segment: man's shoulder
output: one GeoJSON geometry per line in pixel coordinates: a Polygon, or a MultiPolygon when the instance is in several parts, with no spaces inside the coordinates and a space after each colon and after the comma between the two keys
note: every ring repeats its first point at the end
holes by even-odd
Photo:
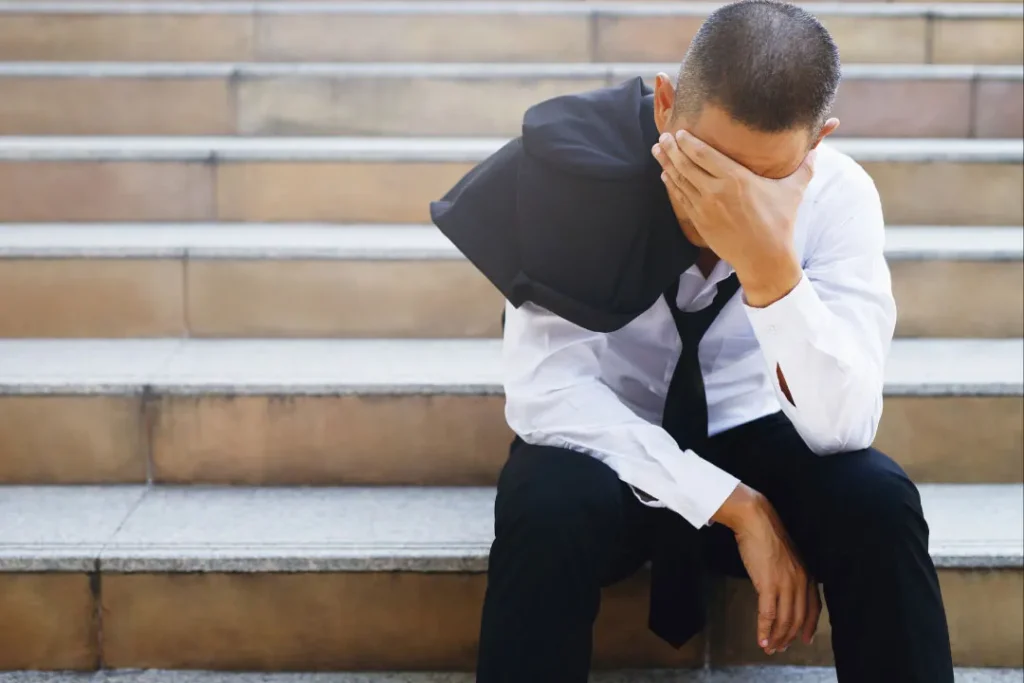
{"type": "Polygon", "coordinates": [[[797,225],[797,241],[805,262],[818,249],[833,250],[837,240],[846,243],[853,241],[868,249],[882,249],[884,244],[884,222],[881,211],[881,200],[872,178],[858,162],[832,145],[823,142],[819,147],[814,176],[806,192],[797,225]],[[856,224],[854,231],[845,229],[852,221],[856,224]]]}
{"type": "Polygon", "coordinates": [[[825,141],[818,146],[813,179],[807,189],[808,197],[816,207],[826,210],[834,210],[840,205],[852,205],[877,197],[877,190],[873,180],[866,170],[852,157],[825,141]]]}

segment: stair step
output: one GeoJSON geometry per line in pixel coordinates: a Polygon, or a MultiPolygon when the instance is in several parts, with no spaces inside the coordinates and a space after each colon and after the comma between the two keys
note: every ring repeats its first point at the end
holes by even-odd
{"type": "MultiPolygon", "coordinates": [[[[120,338],[174,336],[207,337],[398,337],[429,338],[499,337],[501,296],[433,226],[221,224],[64,225],[0,224],[0,288],[9,294],[0,301],[0,337],[120,338]]],[[[887,249],[900,313],[896,335],[914,337],[1021,337],[1024,333],[1024,229],[1017,227],[889,227],[887,249]],[[997,294],[980,300],[971,294],[980,288],[997,294]]]]}
{"type": "MultiPolygon", "coordinates": [[[[0,183],[0,222],[204,221],[395,223],[421,223],[429,220],[428,203],[442,196],[468,169],[502,145],[504,138],[313,138],[163,137],[0,137],[0,163],[0,183]]],[[[916,139],[842,139],[832,145],[862,163],[878,185],[888,222],[896,224],[1018,225],[1024,223],[1024,140],[916,139]]]]}
{"type": "MultiPolygon", "coordinates": [[[[488,550],[492,539],[494,489],[483,487],[270,488],[14,486],[0,488],[0,570],[8,572],[75,572],[96,570],[109,573],[198,572],[486,572],[488,550]]],[[[1024,484],[921,484],[920,489],[931,532],[931,555],[940,568],[1024,569],[1024,484]]]]}
{"type": "MultiPolygon", "coordinates": [[[[67,657],[71,636],[89,639],[88,627],[69,635],[66,629],[101,616],[103,662],[110,668],[163,668],[249,670],[361,670],[365,668],[464,670],[472,665],[491,527],[493,490],[484,488],[258,489],[186,487],[13,487],[0,490],[0,592],[23,597],[5,612],[8,623],[28,623],[30,636],[15,650],[0,648],[3,668],[29,668],[29,652],[67,657]],[[99,612],[79,606],[100,599],[99,612]],[[410,645],[394,649],[396,638],[410,645]]],[[[932,534],[931,551],[940,570],[957,664],[965,666],[1021,666],[1024,616],[1024,488],[1014,485],[920,487],[932,534]]],[[[597,629],[597,663],[603,667],[687,667],[709,662],[699,641],[675,652],[646,631],[647,582],[643,574],[607,591],[597,629]]],[[[753,635],[754,596],[748,584],[729,580],[715,599],[707,644],[712,666],[760,663],[746,643],[753,635]]],[[[830,664],[827,622],[814,645],[774,658],[780,663],[830,664]]]]}
{"type": "MultiPolygon", "coordinates": [[[[200,161],[205,162],[278,161],[282,160],[303,161],[443,163],[450,162],[479,163],[507,143],[508,138],[428,137],[401,138],[339,137],[248,137],[226,136],[173,137],[165,136],[0,136],[0,161],[200,161]]],[[[832,147],[862,163],[879,162],[908,163],[929,162],[1019,164],[1024,162],[1024,139],[862,139],[839,139],[828,141],[832,147]]]]}
{"type": "MultiPolygon", "coordinates": [[[[402,63],[302,64],[15,62],[0,64],[0,86],[6,94],[0,105],[0,134],[171,135],[518,135],[525,108],[548,97],[605,86],[639,75],[649,80],[660,71],[675,74],[679,64],[516,63],[494,64],[402,63]]],[[[1024,68],[1019,65],[993,66],[864,64],[847,66],[833,113],[843,122],[837,133],[842,137],[1018,138],[1024,125],[1024,68]],[[921,102],[928,102],[934,113],[921,116],[921,102]]]]}
{"type": "MultiPolygon", "coordinates": [[[[384,261],[465,260],[445,236],[431,224],[370,224],[246,223],[26,224],[0,224],[0,258],[13,259],[143,259],[186,258],[196,260],[355,260],[384,261]]],[[[1024,258],[1024,226],[906,226],[888,225],[886,233],[886,256],[894,262],[928,260],[1015,262],[1024,258]]]]}
{"type": "MultiPolygon", "coordinates": [[[[228,392],[241,395],[267,393],[343,395],[366,393],[404,395],[428,392],[444,395],[499,394],[500,342],[491,340],[0,340],[0,392],[7,394],[50,393],[120,395],[145,391],[175,394],[228,392]]],[[[1015,396],[1024,395],[1024,340],[913,340],[896,340],[887,370],[886,393],[891,396],[936,396],[940,395],[1015,396]]]]}
{"type": "MultiPolygon", "coordinates": [[[[369,3],[347,2],[5,2],[0,5],[0,60],[115,61],[534,61],[612,62],[680,60],[703,18],[719,5],[714,3],[486,2],[417,2],[369,3]]],[[[939,3],[905,4],[870,3],[805,4],[830,29],[847,62],[1020,64],[1024,51],[1020,36],[1022,11],[1018,4],[939,3]]]]}
{"type": "MultiPolygon", "coordinates": [[[[287,77],[316,78],[368,78],[383,79],[430,78],[477,81],[483,79],[573,79],[580,78],[618,81],[634,77],[649,77],[656,72],[678,70],[678,62],[620,62],[608,63],[586,62],[376,62],[366,61],[344,62],[168,62],[160,61],[104,62],[46,61],[30,62],[0,61],[0,78],[70,78],[93,79],[116,78],[145,79],[193,79],[216,78],[249,79],[287,77]]],[[[1022,65],[945,64],[847,63],[842,65],[843,81],[938,80],[1021,81],[1022,65]]],[[[386,0],[391,3],[406,0],[386,0]]]]}
{"type": "MultiPolygon", "coordinates": [[[[0,340],[0,479],[4,483],[92,483],[156,481],[168,483],[303,484],[491,485],[495,482],[511,437],[503,416],[498,340],[0,340]]],[[[876,443],[920,482],[1023,482],[1024,339],[1003,340],[895,340],[887,375],[885,414],[876,443]]]]}
{"type": "MultiPolygon", "coordinates": [[[[357,673],[283,674],[140,670],[136,671],[106,671],[94,673],[50,672],[20,672],[0,673],[0,683],[136,683],[472,683],[475,677],[469,673],[357,673]]],[[[834,669],[822,667],[776,667],[737,667],[720,670],[640,670],[596,673],[591,676],[591,683],[837,683],[834,669]]],[[[955,683],[1020,683],[1024,674],[1023,669],[972,669],[960,668],[955,671],[955,683]]]]}

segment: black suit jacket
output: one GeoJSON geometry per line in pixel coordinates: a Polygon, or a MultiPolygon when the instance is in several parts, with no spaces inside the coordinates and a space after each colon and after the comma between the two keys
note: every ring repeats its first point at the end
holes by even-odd
{"type": "Polygon", "coordinates": [[[432,220],[463,254],[517,307],[529,300],[582,327],[603,333],[619,329],[648,309],[677,277],[696,261],[697,249],[684,238],[659,177],[662,170],[650,152],[659,135],[654,121],[652,92],[639,77],[614,87],[549,99],[530,108],[524,116],[522,134],[465,175],[441,200],[431,203],[432,220]]]}

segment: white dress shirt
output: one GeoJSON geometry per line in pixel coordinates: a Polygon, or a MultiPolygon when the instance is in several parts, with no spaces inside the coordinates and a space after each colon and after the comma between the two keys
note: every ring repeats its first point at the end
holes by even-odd
{"type": "MultiPolygon", "coordinates": [[[[747,306],[741,296],[733,297],[714,321],[698,347],[706,390],[711,436],[782,409],[811,449],[821,455],[864,448],[872,444],[882,412],[883,370],[897,319],[889,271],[884,258],[884,227],[879,195],[869,175],[850,158],[822,143],[817,156],[815,172],[798,213],[793,239],[805,274],[798,286],[782,299],[760,310],[747,306]],[[778,383],[775,368],[781,368],[794,403],[789,402],[778,383]]],[[[587,453],[609,465],[625,482],[657,499],[649,504],[668,506],[696,527],[706,526],[739,481],[690,450],[684,452],[660,425],[667,392],[682,345],[664,298],[628,325],[612,333],[593,333],[528,302],[517,309],[507,303],[503,348],[503,377],[508,425],[527,443],[561,447],[587,453]]],[[[681,276],[677,304],[681,310],[696,311],[712,303],[718,284],[734,271],[720,260],[706,279],[695,265],[681,276]]]]}

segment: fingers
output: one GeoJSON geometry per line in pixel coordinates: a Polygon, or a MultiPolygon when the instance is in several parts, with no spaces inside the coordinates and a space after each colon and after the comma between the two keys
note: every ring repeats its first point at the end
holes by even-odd
{"type": "Polygon", "coordinates": [[[677,172],[700,191],[710,177],[705,171],[694,163],[692,159],[685,154],[680,147],[675,137],[667,134],[661,137],[660,145],[671,161],[673,166],[677,172]]]}
{"type": "Polygon", "coordinates": [[[713,147],[700,140],[685,130],[679,130],[675,137],[681,152],[698,168],[711,177],[720,178],[737,169],[739,165],[713,147]]]}
{"type": "Polygon", "coordinates": [[[681,203],[688,216],[693,216],[695,209],[694,203],[699,194],[695,188],[685,178],[677,177],[673,177],[671,173],[666,171],[661,174],[662,180],[671,195],[681,203]]]}
{"type": "Polygon", "coordinates": [[[665,172],[669,173],[678,183],[680,178],[685,178],[693,188],[697,190],[699,194],[703,194],[704,190],[713,179],[709,174],[698,166],[681,150],[674,137],[668,134],[663,134],[658,143],[652,150],[665,172]]]}
{"type": "Polygon", "coordinates": [[[771,649],[771,635],[777,614],[777,610],[778,592],[773,588],[766,588],[758,594],[758,612],[757,641],[760,647],[767,651],[771,649]]]}
{"type": "Polygon", "coordinates": [[[800,569],[795,576],[795,580],[787,579],[783,580],[777,592],[776,608],[766,646],[761,632],[762,620],[767,621],[765,612],[771,591],[766,591],[763,601],[759,596],[759,643],[769,655],[785,651],[801,633],[806,644],[810,642],[816,630],[821,610],[821,605],[816,583],[808,579],[800,569]]]}
{"type": "Polygon", "coordinates": [[[793,609],[794,617],[789,629],[786,633],[780,648],[783,652],[788,648],[801,632],[806,621],[807,615],[808,592],[806,587],[808,583],[805,577],[801,577],[801,581],[794,587],[794,597],[793,609]]]}
{"type": "Polygon", "coordinates": [[[768,654],[772,654],[785,648],[787,643],[786,639],[795,619],[795,588],[791,581],[785,581],[780,588],[778,599],[777,613],[770,637],[768,654]]]}
{"type": "Polygon", "coordinates": [[[822,606],[818,585],[814,579],[808,582],[807,595],[807,617],[804,624],[802,637],[804,643],[811,644],[818,627],[822,606]]]}
{"type": "Polygon", "coordinates": [[[785,652],[799,634],[805,644],[811,644],[819,623],[822,607],[818,586],[814,580],[801,577],[795,590],[791,590],[788,586],[779,591],[776,614],[769,638],[766,653],[770,655],[776,652],[785,652]]]}
{"type": "Polygon", "coordinates": [[[692,199],[690,194],[686,191],[680,190],[668,174],[663,172],[661,175],[662,182],[666,187],[670,201],[677,212],[681,210],[681,215],[686,216],[693,228],[699,232],[696,221],[699,221],[699,209],[692,199]]]}
{"type": "Polygon", "coordinates": [[[690,181],[680,173],[666,153],[659,144],[654,146],[652,152],[663,169],[661,178],[672,198],[680,204],[686,214],[692,218],[696,215],[695,203],[700,194],[690,181]]]}
{"type": "Polygon", "coordinates": [[[676,165],[667,149],[660,142],[652,148],[652,152],[655,158],[659,163],[663,171],[662,176],[663,181],[667,179],[680,191],[685,191],[693,190],[699,194],[690,182],[683,177],[676,165]]]}

